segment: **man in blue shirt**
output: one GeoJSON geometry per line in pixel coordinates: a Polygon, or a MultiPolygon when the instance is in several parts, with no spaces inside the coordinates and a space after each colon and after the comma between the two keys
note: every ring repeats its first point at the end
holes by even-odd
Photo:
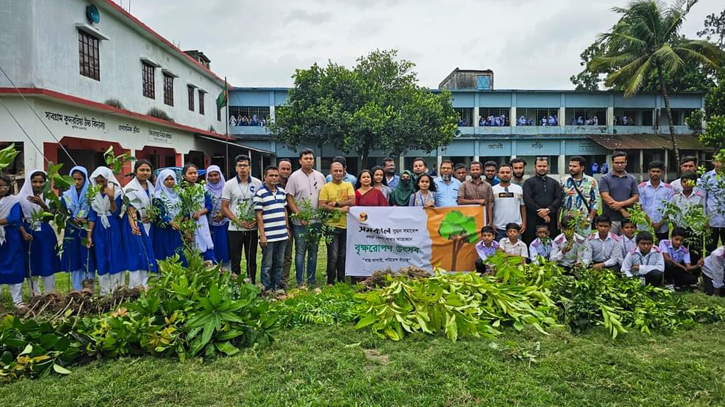
{"type": "Polygon", "coordinates": [[[443,160],[440,167],[440,172],[441,176],[434,179],[434,182],[436,186],[435,203],[435,207],[448,207],[457,206],[457,199],[461,183],[457,179],[453,177],[453,163],[449,160],[443,160]]]}
{"type": "Polygon", "coordinates": [[[396,173],[396,169],[395,162],[391,157],[387,157],[382,160],[383,168],[388,187],[394,190],[397,186],[399,181],[399,177],[396,173]]]}
{"type": "Polygon", "coordinates": [[[643,209],[653,224],[657,239],[660,241],[668,238],[668,227],[663,216],[665,204],[670,201],[673,195],[673,188],[668,184],[661,181],[661,177],[664,170],[664,163],[660,161],[653,161],[648,165],[649,179],[647,182],[640,183],[638,187],[640,198],[640,202],[643,209]]]}
{"type": "MultiPolygon", "coordinates": [[[[358,179],[354,175],[347,173],[346,159],[341,156],[337,156],[333,159],[332,163],[341,163],[345,172],[342,181],[352,183],[350,184],[355,185],[358,179]]],[[[326,177],[326,183],[332,182],[332,175],[328,174],[326,177]]]]}

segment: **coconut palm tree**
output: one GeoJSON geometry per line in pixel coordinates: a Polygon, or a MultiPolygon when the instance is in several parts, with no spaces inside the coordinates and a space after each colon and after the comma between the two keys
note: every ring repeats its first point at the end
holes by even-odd
{"type": "Polygon", "coordinates": [[[673,77],[687,63],[694,62],[714,70],[720,69],[723,61],[723,52],[716,45],[704,40],[690,40],[679,35],[679,31],[688,13],[698,0],[678,0],[675,4],[668,6],[656,0],[638,0],[631,3],[628,8],[612,8],[614,12],[621,14],[620,19],[610,31],[600,35],[599,40],[606,48],[605,56],[595,57],[589,68],[594,71],[610,71],[604,83],[608,87],[617,86],[624,89],[625,97],[630,97],[636,94],[646,80],[649,73],[654,70],[658,79],[660,91],[663,98],[668,120],[672,147],[675,153],[676,162],[681,161],[674,130],[666,77],[673,77]]]}

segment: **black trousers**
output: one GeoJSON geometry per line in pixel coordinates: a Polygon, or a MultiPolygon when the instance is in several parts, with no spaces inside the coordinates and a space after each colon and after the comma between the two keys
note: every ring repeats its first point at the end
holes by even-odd
{"type": "Polygon", "coordinates": [[[710,241],[707,245],[708,253],[711,253],[719,247],[721,241],[725,244],[725,227],[718,228],[713,226],[710,241]]]}
{"type": "Polygon", "coordinates": [[[646,285],[651,285],[657,287],[661,287],[663,282],[663,272],[656,270],[652,270],[654,271],[651,271],[645,275],[645,281],[646,285]]]}
{"type": "MultiPolygon", "coordinates": [[[[709,277],[703,273],[702,275],[703,279],[704,288],[705,294],[710,295],[710,296],[714,295],[714,291],[713,280],[709,277]]],[[[724,297],[725,295],[725,290],[721,289],[720,292],[720,297],[724,297]]]]}
{"type": "Polygon", "coordinates": [[[327,268],[326,272],[327,278],[327,284],[333,284],[336,282],[345,282],[345,269],[347,234],[346,229],[339,228],[335,228],[330,243],[327,244],[327,268]]]}
{"type": "Polygon", "coordinates": [[[228,231],[229,246],[232,272],[237,275],[241,275],[241,262],[243,252],[246,258],[247,274],[252,284],[256,284],[257,262],[258,232],[256,231],[228,231]]]}
{"type": "Polygon", "coordinates": [[[695,284],[699,281],[697,276],[699,272],[698,270],[686,271],[681,268],[676,266],[672,261],[666,261],[665,266],[665,281],[669,283],[673,283],[677,287],[689,286],[695,284]]]}
{"type": "Polygon", "coordinates": [[[558,236],[558,212],[550,214],[551,221],[548,224],[535,212],[527,211],[527,218],[526,231],[525,231],[522,239],[527,245],[536,239],[536,226],[544,224],[548,225],[549,229],[549,234],[552,239],[558,236]]]}

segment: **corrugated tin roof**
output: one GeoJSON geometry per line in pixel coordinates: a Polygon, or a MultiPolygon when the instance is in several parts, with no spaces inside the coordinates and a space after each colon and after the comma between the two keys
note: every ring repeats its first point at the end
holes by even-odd
{"type": "MultiPolygon", "coordinates": [[[[600,135],[587,135],[588,138],[605,148],[611,150],[626,150],[635,149],[650,150],[665,149],[672,150],[671,138],[667,135],[645,134],[634,134],[626,135],[610,134],[600,135]]],[[[682,150],[705,150],[710,149],[701,143],[697,137],[688,135],[677,135],[678,148],[682,150]]]]}

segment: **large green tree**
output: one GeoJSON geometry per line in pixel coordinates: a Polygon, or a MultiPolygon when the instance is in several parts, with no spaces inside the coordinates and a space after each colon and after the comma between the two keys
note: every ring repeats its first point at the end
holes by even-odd
{"type": "Polygon", "coordinates": [[[380,150],[392,155],[398,155],[410,149],[430,151],[447,144],[452,140],[457,129],[458,116],[453,108],[450,91],[435,93],[419,86],[412,62],[397,58],[397,51],[375,51],[357,60],[357,64],[352,69],[330,62],[324,68],[316,64],[308,69],[296,70],[294,88],[290,89],[288,101],[278,108],[271,130],[277,140],[294,149],[303,143],[331,146],[346,153],[353,152],[362,157],[364,164],[372,150],[380,150]]]}
{"type": "Polygon", "coordinates": [[[679,37],[679,31],[685,18],[697,0],[679,1],[669,7],[655,0],[639,0],[632,3],[626,8],[613,8],[621,16],[616,25],[608,32],[601,35],[599,40],[606,46],[606,54],[595,58],[589,65],[594,72],[604,69],[610,71],[605,80],[605,86],[617,85],[622,87],[626,97],[631,97],[640,91],[650,73],[655,71],[660,92],[663,98],[669,125],[670,137],[676,160],[680,161],[678,144],[675,135],[669,97],[670,85],[667,78],[673,78],[688,63],[697,63],[714,70],[720,69],[723,58],[722,50],[713,43],[703,40],[692,40],[679,37]]]}

